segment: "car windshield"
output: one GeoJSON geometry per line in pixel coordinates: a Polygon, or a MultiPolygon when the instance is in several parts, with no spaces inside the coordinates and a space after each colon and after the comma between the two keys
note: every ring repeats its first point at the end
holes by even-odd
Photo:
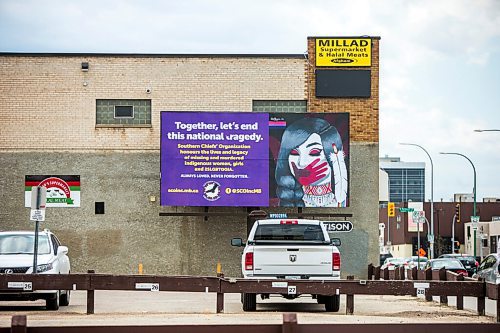
{"type": "MultiPolygon", "coordinates": [[[[25,254],[34,254],[34,235],[26,234],[8,234],[6,235],[0,235],[0,255],[25,254]]],[[[38,254],[50,254],[50,247],[47,235],[39,235],[38,240],[38,254]]]]}
{"type": "Polygon", "coordinates": [[[385,262],[385,264],[391,263],[392,264],[397,265],[402,264],[404,263],[404,259],[402,258],[387,258],[385,262]]]}
{"type": "Polygon", "coordinates": [[[471,257],[462,256],[464,257],[459,257],[455,258],[458,259],[463,262],[473,262],[475,261],[474,257],[470,256],[471,257]]]}
{"type": "Polygon", "coordinates": [[[262,224],[257,227],[255,234],[254,240],[259,241],[263,240],[278,241],[317,241],[324,242],[325,240],[323,232],[320,225],[302,224],[262,224]]]}
{"type": "Polygon", "coordinates": [[[462,269],[464,268],[462,264],[457,260],[437,260],[433,262],[432,263],[432,268],[435,269],[440,269],[444,267],[446,269],[462,269]]]}
{"type": "Polygon", "coordinates": [[[425,257],[419,257],[419,258],[415,256],[413,256],[413,257],[409,259],[409,261],[418,262],[416,261],[422,262],[426,262],[429,260],[425,257]]]}

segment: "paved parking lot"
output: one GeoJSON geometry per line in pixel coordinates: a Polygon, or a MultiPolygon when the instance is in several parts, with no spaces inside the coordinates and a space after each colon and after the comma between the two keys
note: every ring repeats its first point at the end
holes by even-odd
{"type": "MultiPolygon", "coordinates": [[[[239,294],[225,294],[225,313],[216,315],[216,295],[211,293],[142,292],[134,291],[95,291],[95,314],[86,316],[86,291],[73,291],[71,297],[71,304],[67,307],[61,307],[59,311],[46,311],[44,301],[30,302],[0,302],[0,326],[10,326],[11,315],[26,314],[28,318],[28,325],[54,326],[75,325],[155,325],[201,323],[206,324],[230,324],[281,323],[283,312],[297,312],[299,323],[411,323],[433,322],[480,323],[495,322],[494,314],[496,302],[486,300],[486,311],[490,316],[478,316],[471,310],[460,311],[436,302],[428,302],[408,296],[355,296],[355,315],[345,315],[345,296],[341,297],[341,310],[337,313],[325,313],[323,305],[319,305],[312,298],[302,298],[298,300],[288,301],[282,298],[260,301],[255,313],[246,313],[242,311],[239,294]]],[[[472,299],[465,298],[465,308],[473,308],[475,304],[472,299]]]]}

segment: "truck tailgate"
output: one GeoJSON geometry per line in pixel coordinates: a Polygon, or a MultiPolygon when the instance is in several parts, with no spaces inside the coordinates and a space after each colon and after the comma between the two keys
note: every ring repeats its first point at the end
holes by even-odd
{"type": "Polygon", "coordinates": [[[274,245],[260,245],[254,247],[254,275],[284,275],[288,276],[313,275],[319,275],[332,276],[332,250],[330,246],[318,245],[305,246],[301,244],[300,248],[292,246],[274,245]]]}

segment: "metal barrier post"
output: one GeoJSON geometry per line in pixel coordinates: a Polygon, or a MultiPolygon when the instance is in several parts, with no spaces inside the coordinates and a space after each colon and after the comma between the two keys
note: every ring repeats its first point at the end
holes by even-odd
{"type": "Polygon", "coordinates": [[[497,323],[500,323],[500,285],[498,284],[496,284],[496,306],[497,304],[496,319],[497,323]]]}
{"type": "Polygon", "coordinates": [[[87,314],[94,314],[94,305],[95,297],[92,280],[92,274],[96,273],[95,272],[95,270],[88,270],[89,278],[90,279],[89,284],[89,288],[87,291],[87,314]]]}
{"type": "MultiPolygon", "coordinates": [[[[456,305],[458,310],[463,310],[463,296],[461,295],[457,295],[456,298],[456,305]]],[[[464,281],[464,276],[462,275],[458,275],[456,279],[458,281],[464,281]]]]}
{"type": "Polygon", "coordinates": [[[386,268],[382,270],[382,275],[383,280],[387,280],[391,279],[389,277],[389,272],[388,268],[386,268]]]}
{"type": "Polygon", "coordinates": [[[370,263],[368,266],[367,279],[368,280],[372,280],[373,278],[374,268],[373,264],[370,263]]]}
{"type": "MultiPolygon", "coordinates": [[[[432,270],[429,268],[425,270],[424,273],[425,280],[431,281],[432,279],[432,270]]],[[[428,292],[426,292],[425,296],[425,300],[428,301],[432,301],[432,295],[428,292]]]]}
{"type": "Polygon", "coordinates": [[[219,268],[219,264],[220,265],[218,262],[217,271],[217,277],[219,277],[219,281],[218,285],[217,296],[216,313],[223,313],[224,311],[224,295],[221,291],[221,279],[224,278],[224,275],[219,268]]]}
{"type": "MultiPolygon", "coordinates": [[[[447,280],[446,275],[446,270],[444,267],[439,270],[439,281],[445,281],[447,280]]],[[[448,297],[446,296],[440,296],[440,304],[447,304],[448,302],[448,297]]]]}
{"type": "Polygon", "coordinates": [[[380,272],[381,274],[380,270],[380,266],[376,266],[374,270],[374,280],[380,280],[381,275],[380,272]]]}
{"type": "MultiPolygon", "coordinates": [[[[346,314],[348,314],[352,315],[354,312],[354,295],[350,294],[346,295],[346,314]]],[[[354,280],[354,276],[347,276],[347,280],[354,280]]]]}
{"type": "Polygon", "coordinates": [[[297,317],[296,313],[283,313],[283,318],[282,333],[297,333],[299,330],[297,321],[297,317]]]}
{"type": "Polygon", "coordinates": [[[12,317],[11,322],[11,332],[14,333],[27,333],[27,319],[26,315],[16,315],[12,317]]]}
{"type": "MultiPolygon", "coordinates": [[[[477,311],[478,315],[482,316],[485,315],[485,298],[484,296],[482,297],[477,297],[477,311]]],[[[484,279],[483,278],[479,278],[477,279],[481,282],[483,282],[484,293],[482,294],[485,295],[486,293],[486,283],[484,279]]],[[[497,299],[497,303],[499,302],[497,299]]]]}

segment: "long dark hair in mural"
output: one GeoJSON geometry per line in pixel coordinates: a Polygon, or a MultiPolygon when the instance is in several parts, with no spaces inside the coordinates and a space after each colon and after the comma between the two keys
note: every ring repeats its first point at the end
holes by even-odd
{"type": "MultiPolygon", "coordinates": [[[[286,127],[282,135],[275,170],[276,194],[279,202],[276,206],[293,207],[348,207],[348,162],[341,135],[335,126],[325,119],[318,117],[306,117],[294,121],[286,127]]],[[[348,148],[348,138],[346,138],[347,144],[348,148]]]]}

